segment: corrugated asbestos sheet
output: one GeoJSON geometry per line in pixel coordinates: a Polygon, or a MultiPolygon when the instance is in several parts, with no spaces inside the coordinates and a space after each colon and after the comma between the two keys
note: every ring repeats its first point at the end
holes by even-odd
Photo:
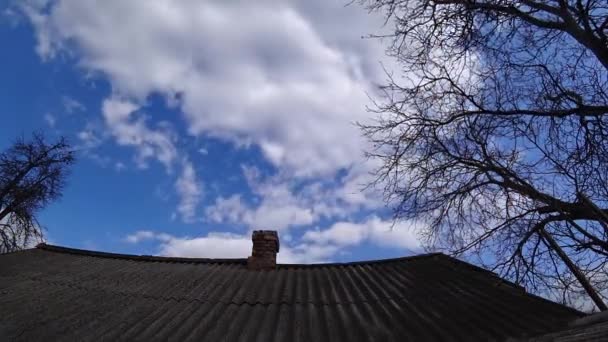
{"type": "Polygon", "coordinates": [[[513,342],[571,342],[603,342],[608,341],[608,311],[604,311],[574,321],[558,331],[533,338],[518,340],[513,340],[513,342]]]}
{"type": "Polygon", "coordinates": [[[500,341],[510,337],[534,336],[553,330],[583,315],[579,312],[525,293],[522,289],[500,279],[491,273],[441,254],[431,254],[390,260],[341,264],[311,265],[280,265],[273,271],[248,271],[244,259],[225,260],[142,257],[83,251],[43,245],[35,249],[0,255],[0,340],[154,341],[158,340],[229,341],[500,341]]]}

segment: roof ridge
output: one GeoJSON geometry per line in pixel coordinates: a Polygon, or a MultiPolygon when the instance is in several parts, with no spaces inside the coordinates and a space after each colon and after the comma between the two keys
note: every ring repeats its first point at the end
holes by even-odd
{"type": "MultiPolygon", "coordinates": [[[[217,263],[246,264],[246,258],[198,258],[176,257],[170,257],[146,255],[138,255],[96,251],[53,245],[45,243],[39,243],[35,249],[39,249],[54,252],[106,258],[131,260],[138,261],[160,262],[179,263],[217,263]]],[[[277,264],[277,268],[298,268],[347,266],[373,264],[378,264],[419,259],[433,257],[439,255],[443,255],[443,253],[427,253],[422,254],[393,258],[345,262],[323,263],[301,264],[296,263],[292,264],[277,264]]]]}
{"type": "Polygon", "coordinates": [[[418,259],[429,258],[440,255],[443,255],[443,253],[437,252],[428,253],[406,256],[401,257],[380,259],[366,260],[347,262],[318,263],[305,264],[303,263],[296,263],[276,264],[281,268],[299,268],[314,267],[337,266],[351,266],[355,265],[378,264],[394,262],[410,260],[418,259]]]}
{"type": "Polygon", "coordinates": [[[44,243],[40,243],[35,248],[53,252],[105,258],[133,260],[138,261],[164,262],[175,263],[222,263],[245,264],[247,259],[243,258],[196,258],[174,257],[167,257],[147,255],[140,255],[105,252],[88,250],[52,245],[44,243]]]}

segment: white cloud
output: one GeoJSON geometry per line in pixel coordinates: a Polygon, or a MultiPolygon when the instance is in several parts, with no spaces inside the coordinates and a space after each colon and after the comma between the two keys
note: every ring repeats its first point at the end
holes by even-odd
{"type": "Polygon", "coordinates": [[[150,231],[138,231],[134,233],[129,235],[124,240],[130,243],[139,243],[140,241],[147,240],[155,238],[156,234],[154,232],[150,231]]]}
{"type": "Polygon", "coordinates": [[[321,231],[307,231],[303,237],[303,240],[307,241],[311,241],[322,244],[326,244],[330,243],[344,246],[349,245],[357,245],[367,238],[368,232],[367,227],[355,223],[345,222],[338,222],[333,225],[329,229],[321,231]]]}
{"type": "Polygon", "coordinates": [[[96,131],[95,126],[91,123],[87,123],[87,125],[79,132],[76,135],[80,142],[76,147],[76,149],[85,151],[88,150],[93,149],[97,147],[102,144],[103,138],[96,131]]]}
{"type": "Polygon", "coordinates": [[[138,154],[136,159],[137,165],[143,168],[147,167],[147,160],[150,158],[155,158],[165,166],[169,172],[172,168],[173,164],[177,158],[178,152],[174,144],[175,138],[169,128],[165,125],[160,125],[155,129],[149,128],[143,117],[135,118],[135,113],[138,109],[137,105],[131,101],[120,99],[114,97],[104,100],[102,107],[102,112],[107,126],[111,134],[115,137],[118,144],[136,148],[138,154]]]}
{"type": "Polygon", "coordinates": [[[253,228],[260,229],[270,229],[279,230],[286,229],[292,226],[305,225],[313,223],[315,219],[311,209],[299,206],[294,202],[290,194],[280,194],[268,195],[264,197],[262,204],[255,208],[242,202],[241,196],[237,194],[226,198],[220,196],[216,199],[215,204],[206,209],[206,219],[212,222],[223,223],[234,223],[245,224],[253,228]]]}
{"type": "Polygon", "coordinates": [[[336,222],[329,228],[325,230],[311,230],[306,232],[303,237],[303,240],[322,245],[327,245],[348,246],[360,244],[366,240],[381,246],[403,248],[411,251],[420,250],[420,242],[417,235],[421,227],[414,223],[406,221],[398,222],[394,224],[389,220],[383,220],[375,216],[373,216],[365,221],[360,223],[344,222],[336,222]]]}
{"type": "Polygon", "coordinates": [[[296,196],[290,188],[289,183],[273,178],[262,181],[256,168],[250,167],[243,167],[244,175],[252,192],[260,198],[260,203],[256,205],[245,203],[239,193],[226,198],[222,197],[217,198],[214,204],[206,209],[206,219],[212,222],[233,223],[245,224],[254,229],[265,229],[284,230],[294,226],[299,226],[311,224],[317,219],[306,198],[296,196]]]}
{"type": "Polygon", "coordinates": [[[295,264],[304,263],[304,264],[313,263],[322,263],[331,261],[331,258],[341,249],[337,246],[333,245],[325,245],[309,244],[303,243],[291,248],[281,246],[281,250],[277,257],[277,263],[295,264]]]}
{"type": "Polygon", "coordinates": [[[241,195],[233,195],[227,198],[221,197],[216,198],[215,203],[205,210],[205,218],[211,222],[220,223],[226,222],[233,223],[242,222],[245,215],[248,209],[243,202],[242,204],[241,195]]]}
{"type": "Polygon", "coordinates": [[[55,116],[50,113],[46,113],[45,115],[44,113],[44,119],[48,125],[49,127],[54,128],[56,124],[56,120],[55,116]]]}
{"type": "MultiPolygon", "coordinates": [[[[175,145],[177,138],[168,123],[160,122],[155,128],[151,128],[146,122],[145,117],[137,116],[139,108],[134,102],[114,97],[103,100],[102,112],[107,128],[118,144],[135,148],[137,152],[135,161],[140,168],[146,168],[148,159],[153,158],[163,164],[168,173],[172,173],[174,165],[180,156],[180,153],[175,145]]],[[[181,172],[175,182],[175,190],[179,198],[179,202],[176,210],[184,222],[191,223],[195,221],[196,209],[201,199],[202,193],[202,184],[198,179],[193,164],[185,157],[181,157],[181,172]]],[[[90,140],[91,133],[87,131],[81,131],[78,136],[85,142],[90,140]]],[[[124,164],[116,164],[116,170],[124,169],[124,164]]]]}
{"type": "Polygon", "coordinates": [[[123,1],[58,0],[46,14],[30,8],[27,12],[38,33],[38,52],[47,59],[62,51],[77,52],[80,64],[86,69],[106,75],[111,81],[115,92],[141,103],[151,93],[163,93],[173,104],[179,104],[192,134],[206,134],[238,142],[245,140],[258,144],[271,163],[299,175],[327,175],[360,160],[364,142],[353,122],[367,119],[364,107],[367,102],[366,92],[374,91],[371,83],[383,77],[378,61],[383,53],[376,40],[360,40],[361,36],[372,31],[370,23],[379,24],[359,6],[325,5],[324,21],[314,18],[323,2],[307,5],[296,2],[259,1],[254,3],[214,1],[208,2],[159,0],[152,2],[143,0],[123,1]]]}
{"type": "Polygon", "coordinates": [[[52,27],[48,24],[49,17],[45,15],[42,11],[44,7],[43,3],[39,1],[29,1],[21,4],[21,8],[27,16],[30,21],[36,28],[36,41],[37,39],[36,51],[43,60],[47,60],[54,57],[56,48],[52,46],[54,44],[52,36],[52,27]]]}
{"type": "MultiPolygon", "coordinates": [[[[393,226],[391,222],[373,216],[362,223],[343,222],[338,222],[323,230],[311,230],[306,232],[300,242],[292,243],[291,235],[280,233],[280,237],[283,242],[277,257],[278,263],[320,263],[334,260],[335,256],[345,248],[368,242],[381,246],[399,248],[409,252],[415,252],[420,250],[420,243],[417,237],[418,226],[410,222],[402,222],[393,226]]],[[[159,240],[159,254],[166,256],[219,258],[247,258],[251,253],[251,236],[247,234],[239,234],[220,232],[211,232],[204,236],[196,237],[178,237],[163,233],[158,233],[143,230],[125,237],[125,241],[132,243],[138,243],[145,240],[159,240]]]]}
{"type": "MultiPolygon", "coordinates": [[[[246,200],[245,192],[220,196],[205,212],[209,222],[241,223],[253,228],[286,230],[292,227],[311,226],[327,218],[341,221],[326,230],[309,234],[306,241],[283,249],[278,258],[284,262],[320,261],[330,259],[342,247],[369,241],[379,245],[412,248],[418,245],[412,235],[397,229],[387,232],[391,224],[374,217],[362,223],[348,223],[352,215],[379,207],[382,203],[377,194],[360,189],[371,180],[369,173],[373,165],[363,162],[362,151],[368,146],[354,122],[365,121],[370,117],[365,111],[367,96],[384,77],[379,61],[384,53],[377,40],[361,40],[361,36],[374,32],[381,24],[383,18],[371,16],[359,6],[321,1],[212,1],[130,0],[58,0],[44,11],[28,6],[25,11],[36,30],[38,42],[37,51],[45,59],[64,53],[72,54],[84,70],[108,78],[114,94],[103,102],[103,114],[106,126],[119,145],[135,147],[139,166],[146,167],[148,159],[156,159],[170,171],[173,164],[188,157],[176,149],[177,137],[168,124],[152,125],[140,111],[152,93],[164,96],[168,104],[178,109],[191,135],[224,139],[238,146],[258,145],[266,159],[276,167],[278,174],[264,179],[246,169],[249,187],[259,201],[246,200]]],[[[224,241],[240,253],[249,237],[211,234],[197,238],[172,238],[162,241],[163,253],[189,255],[216,250],[209,244],[224,241]]],[[[191,163],[185,163],[175,185],[180,201],[177,211],[185,221],[194,221],[202,190],[191,163]]]]}
{"type": "Polygon", "coordinates": [[[67,114],[71,114],[76,112],[79,111],[84,111],[86,108],[83,104],[69,96],[63,96],[62,98],[62,102],[65,110],[67,114]]]}
{"type": "MultiPolygon", "coordinates": [[[[158,233],[146,230],[141,230],[125,237],[126,242],[135,244],[148,240],[155,240],[159,242],[159,255],[174,257],[211,258],[246,258],[251,255],[252,243],[250,234],[238,234],[222,232],[209,232],[206,236],[194,237],[178,237],[163,233],[158,233]]],[[[311,244],[306,243],[291,247],[282,243],[277,257],[277,263],[317,263],[327,261],[340,249],[336,246],[311,244]]]]}
{"type": "Polygon", "coordinates": [[[190,223],[195,221],[196,209],[201,199],[202,193],[201,184],[197,179],[193,164],[187,160],[183,160],[182,174],[178,178],[175,184],[176,191],[180,199],[177,209],[178,213],[180,214],[183,221],[190,223]]]}
{"type": "Polygon", "coordinates": [[[240,194],[236,194],[226,197],[218,197],[213,205],[209,206],[205,212],[205,217],[209,222],[224,223],[235,223],[244,224],[255,229],[268,229],[285,230],[291,227],[302,226],[313,224],[324,218],[345,218],[350,214],[364,209],[375,208],[383,204],[375,195],[361,190],[362,184],[357,184],[364,181],[369,174],[358,171],[350,172],[345,179],[337,183],[320,179],[303,183],[297,179],[287,176],[280,175],[266,178],[261,177],[257,169],[250,167],[243,167],[244,174],[252,193],[260,199],[259,203],[253,204],[245,202],[240,194]]]}
{"type": "Polygon", "coordinates": [[[284,178],[332,177],[338,170],[349,169],[343,187],[330,189],[334,194],[321,202],[270,195],[246,220],[257,225],[296,225],[312,223],[321,215],[344,215],[344,207],[351,211],[376,200],[361,191],[357,181],[365,177],[370,167],[362,166],[362,151],[367,145],[353,121],[366,121],[365,105],[368,101],[365,92],[374,92],[373,83],[385,78],[378,63],[384,53],[377,40],[364,40],[359,37],[375,31],[381,26],[382,18],[372,16],[360,6],[329,3],[324,1],[296,2],[261,1],[257,3],[213,1],[207,2],[159,0],[152,2],[141,0],[126,1],[58,0],[50,5],[22,6],[36,29],[39,55],[50,59],[58,53],[71,53],[85,70],[103,75],[110,80],[115,96],[104,101],[104,116],[109,129],[119,144],[133,146],[138,150],[138,164],[144,168],[148,158],[158,158],[168,169],[177,155],[170,131],[151,127],[141,118],[135,120],[133,112],[145,104],[147,96],[153,93],[164,95],[169,104],[180,107],[191,134],[218,137],[238,143],[255,143],[261,148],[266,158],[278,168],[284,178]]]}
{"type": "Polygon", "coordinates": [[[152,231],[146,230],[141,230],[126,236],[124,240],[129,243],[133,243],[134,244],[139,243],[143,241],[150,240],[156,240],[164,242],[169,241],[174,238],[170,235],[165,233],[157,233],[152,231]]]}
{"type": "Polygon", "coordinates": [[[161,244],[160,250],[160,254],[164,256],[195,257],[216,258],[247,258],[251,253],[252,243],[250,238],[242,235],[227,233],[212,232],[203,237],[193,238],[179,238],[173,237],[169,240],[161,244]]]}

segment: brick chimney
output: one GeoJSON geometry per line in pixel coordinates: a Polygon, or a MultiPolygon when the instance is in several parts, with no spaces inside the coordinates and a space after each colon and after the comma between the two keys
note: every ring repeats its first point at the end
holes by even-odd
{"type": "Polygon", "coordinates": [[[248,258],[247,263],[248,269],[253,270],[268,270],[276,268],[276,255],[279,251],[279,239],[276,231],[268,230],[258,230],[253,232],[252,237],[253,246],[252,251],[252,255],[248,258]]]}

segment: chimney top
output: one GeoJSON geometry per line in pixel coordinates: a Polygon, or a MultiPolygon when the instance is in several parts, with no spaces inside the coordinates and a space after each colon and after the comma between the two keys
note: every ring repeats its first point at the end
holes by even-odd
{"type": "Polygon", "coordinates": [[[276,255],[279,251],[280,245],[277,232],[272,230],[255,230],[252,235],[252,239],[253,245],[252,254],[248,259],[247,264],[249,269],[254,270],[268,270],[276,268],[276,255]]]}

